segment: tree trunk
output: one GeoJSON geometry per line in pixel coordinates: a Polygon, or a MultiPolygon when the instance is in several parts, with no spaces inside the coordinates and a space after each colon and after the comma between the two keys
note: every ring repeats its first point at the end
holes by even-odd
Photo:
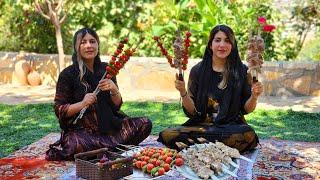
{"type": "Polygon", "coordinates": [[[60,25],[55,25],[56,33],[57,46],[58,50],[59,68],[59,73],[64,69],[65,65],[65,61],[64,57],[65,57],[63,48],[63,44],[61,32],[61,28],[60,25]]]}

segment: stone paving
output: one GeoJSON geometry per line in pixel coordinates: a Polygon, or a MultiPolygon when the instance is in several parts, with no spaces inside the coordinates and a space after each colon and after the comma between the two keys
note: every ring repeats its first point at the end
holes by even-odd
{"type": "MultiPolygon", "coordinates": [[[[38,103],[53,102],[55,91],[55,86],[38,86],[34,87],[30,86],[25,86],[13,84],[0,84],[0,103],[7,104],[17,104],[26,103],[31,104],[38,103]]],[[[311,96],[291,97],[287,97],[263,96],[259,99],[258,108],[263,109],[291,109],[295,111],[316,112],[320,112],[320,97],[311,96]]],[[[145,90],[127,91],[124,89],[120,89],[122,96],[124,101],[147,101],[170,102],[175,102],[179,101],[179,93],[176,91],[165,91],[145,90]]]]}

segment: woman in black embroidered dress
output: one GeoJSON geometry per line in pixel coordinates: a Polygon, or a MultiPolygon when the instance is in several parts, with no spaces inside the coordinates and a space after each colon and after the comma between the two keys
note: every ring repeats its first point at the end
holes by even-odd
{"type": "Polygon", "coordinates": [[[60,140],[54,144],[50,145],[50,149],[46,152],[46,160],[73,160],[74,154],[105,147],[111,148],[117,146],[119,143],[124,144],[138,144],[144,140],[151,132],[152,124],[148,118],[129,118],[119,111],[122,104],[122,99],[117,84],[116,78],[100,80],[104,73],[107,64],[100,61],[99,52],[99,39],[95,31],[88,28],[84,28],[79,30],[75,33],[73,42],[74,46],[74,52],[72,56],[73,64],[65,69],[60,73],[56,88],[55,102],[54,107],[62,131],[60,140]],[[78,115],[80,110],[85,107],[89,107],[83,116],[75,125],[72,123],[78,115]],[[93,92],[98,85],[102,91],[96,96],[93,92]]]}
{"type": "Polygon", "coordinates": [[[250,150],[257,146],[258,138],[255,132],[245,121],[244,115],[251,112],[255,109],[258,98],[263,90],[263,85],[259,82],[250,85],[247,80],[247,67],[241,61],[239,55],[236,41],[232,29],[225,25],[218,25],[212,29],[206,49],[202,61],[192,68],[189,76],[188,87],[188,91],[186,90],[184,81],[176,79],[175,84],[176,89],[180,92],[184,112],[190,119],[181,126],[176,128],[169,128],[163,131],[159,135],[159,141],[172,148],[179,148],[175,142],[183,142],[190,145],[193,141],[197,142],[197,138],[203,137],[212,142],[220,141],[231,147],[237,148],[241,152],[250,150]]]}

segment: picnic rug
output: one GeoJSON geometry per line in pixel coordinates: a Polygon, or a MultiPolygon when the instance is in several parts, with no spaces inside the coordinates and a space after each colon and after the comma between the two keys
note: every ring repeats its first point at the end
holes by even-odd
{"type": "MultiPolygon", "coordinates": [[[[261,147],[254,151],[243,155],[254,161],[257,159],[254,165],[240,159],[240,168],[237,174],[239,179],[256,179],[260,180],[267,179],[319,179],[320,165],[320,143],[309,143],[295,142],[276,140],[261,140],[261,147]]],[[[0,159],[0,180],[19,179],[81,179],[75,176],[75,163],[72,161],[65,161],[57,162],[47,161],[44,159],[45,155],[44,154],[47,149],[49,144],[54,142],[60,137],[60,133],[51,133],[37,141],[13,153],[7,157],[0,159]]],[[[151,146],[161,147],[165,146],[156,141],[157,137],[151,135],[144,141],[139,146],[151,146]]],[[[176,171],[172,171],[169,175],[163,176],[158,179],[185,179],[183,175],[176,171]]],[[[228,178],[232,180],[236,178],[228,178]]]]}
{"type": "Polygon", "coordinates": [[[253,179],[259,179],[257,180],[268,179],[272,180],[285,179],[310,180],[320,180],[320,143],[311,143],[303,142],[289,141],[274,139],[270,139],[268,140],[262,140],[256,160],[253,167],[253,179]]]}

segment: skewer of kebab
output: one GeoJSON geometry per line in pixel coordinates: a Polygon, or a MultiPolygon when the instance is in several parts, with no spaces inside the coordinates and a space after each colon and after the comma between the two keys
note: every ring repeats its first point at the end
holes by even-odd
{"type": "Polygon", "coordinates": [[[198,148],[194,145],[185,150],[184,150],[182,155],[185,160],[186,158],[186,163],[195,171],[197,175],[207,180],[210,176],[213,179],[218,179],[215,175],[215,173],[220,175],[224,172],[234,177],[238,177],[237,176],[234,172],[229,171],[227,166],[225,166],[223,161],[221,158],[223,153],[221,151],[220,153],[218,149],[207,148],[209,147],[202,148],[198,148]]]}
{"type": "MultiPolygon", "coordinates": [[[[252,163],[254,162],[250,159],[246,158],[246,157],[241,155],[237,149],[229,147],[230,146],[227,146],[224,144],[220,142],[216,141],[217,146],[219,146],[221,150],[221,148],[225,149],[222,147],[229,148],[228,151],[230,151],[233,156],[230,156],[234,158],[242,159],[248,162],[252,163]]],[[[199,140],[197,141],[204,143],[209,144],[207,145],[213,144],[213,143],[202,137],[196,139],[199,140]]]]}
{"type": "MultiPolygon", "coordinates": [[[[223,163],[228,165],[229,164],[236,168],[239,168],[239,165],[233,162],[232,158],[227,154],[219,154],[221,155],[218,156],[222,156],[218,158],[222,159],[222,161],[223,163]]],[[[209,147],[209,144],[207,143],[200,144],[196,144],[194,140],[190,138],[187,138],[188,142],[194,145],[196,149],[199,149],[203,147],[204,146],[207,147],[209,147]],[[202,146],[200,145],[204,145],[202,146]]],[[[217,152],[221,151],[220,149],[216,149],[218,148],[214,146],[212,148],[217,150],[217,152]]],[[[178,142],[178,146],[179,145],[181,146],[183,143],[182,144],[178,142]]],[[[202,137],[202,139],[199,139],[203,142],[204,137],[203,139],[202,137]]],[[[211,141],[210,144],[213,144],[211,141]]],[[[200,140],[199,142],[201,143],[200,140]]]]}
{"type": "MultiPolygon", "coordinates": [[[[101,80],[105,78],[111,79],[112,77],[117,75],[119,72],[119,70],[123,68],[125,64],[135,52],[135,51],[137,47],[133,48],[128,48],[123,52],[124,45],[128,43],[128,38],[123,39],[118,45],[116,50],[112,56],[111,59],[106,67],[106,70],[101,79],[101,80]]],[[[82,108],[79,114],[75,120],[73,120],[73,124],[76,124],[78,120],[82,118],[88,107],[82,108]]],[[[101,90],[97,86],[95,90],[93,92],[96,96],[101,90]]],[[[137,44],[137,45],[138,46],[140,43],[137,44]]]]}
{"type": "MultiPolygon", "coordinates": [[[[196,171],[197,175],[201,177],[206,179],[210,176],[213,180],[214,179],[218,178],[213,174],[215,173],[220,174],[223,172],[228,174],[234,177],[238,176],[232,172],[228,170],[228,168],[225,164],[231,164],[226,160],[226,156],[217,148],[208,148],[207,146],[199,147],[198,148],[199,144],[195,144],[190,147],[184,143],[182,142],[176,142],[176,144],[179,148],[183,148],[183,150],[182,150],[184,158],[189,166],[196,171]]],[[[237,168],[239,167],[239,166],[232,162],[231,166],[232,165],[237,168]]],[[[194,142],[192,139],[188,138],[189,143],[190,142],[194,142]]],[[[230,160],[232,161],[231,157],[230,160]]]]}
{"type": "Polygon", "coordinates": [[[158,47],[159,47],[162,54],[163,55],[167,58],[168,62],[172,68],[174,68],[178,69],[179,73],[179,80],[183,81],[183,70],[186,70],[187,68],[188,58],[190,43],[190,36],[192,35],[191,32],[187,31],[185,34],[185,39],[183,40],[180,34],[180,33],[179,29],[176,33],[176,37],[174,42],[173,45],[174,58],[168,54],[168,51],[164,48],[159,36],[154,36],[153,38],[157,43],[158,47]]]}
{"type": "MultiPolygon", "coordinates": [[[[260,35],[256,35],[249,37],[247,55],[248,68],[248,72],[252,77],[252,81],[253,83],[258,82],[258,74],[261,73],[261,69],[263,62],[263,55],[265,47],[263,37],[262,39],[260,35]]],[[[251,78],[250,81],[251,83],[251,78]]]]}
{"type": "MultiPolygon", "coordinates": [[[[223,156],[222,160],[225,164],[229,164],[236,168],[239,168],[239,165],[233,162],[232,158],[227,154],[220,154],[223,156]]],[[[208,145],[208,143],[201,144],[197,144],[193,139],[189,138],[186,139],[188,140],[189,144],[194,145],[194,146],[197,150],[201,148],[201,147],[198,146],[203,145],[206,147],[210,147],[208,145]]],[[[183,149],[187,148],[189,146],[184,143],[180,142],[176,142],[176,146],[177,145],[179,149],[183,149]]],[[[205,139],[204,138],[200,138],[200,141],[198,140],[200,143],[203,142],[204,142],[205,139]]],[[[220,151],[220,149],[217,149],[214,145],[214,147],[211,147],[220,151]]],[[[187,152],[184,150],[183,150],[183,152],[187,152]]],[[[212,144],[214,143],[209,142],[212,144]]]]}

